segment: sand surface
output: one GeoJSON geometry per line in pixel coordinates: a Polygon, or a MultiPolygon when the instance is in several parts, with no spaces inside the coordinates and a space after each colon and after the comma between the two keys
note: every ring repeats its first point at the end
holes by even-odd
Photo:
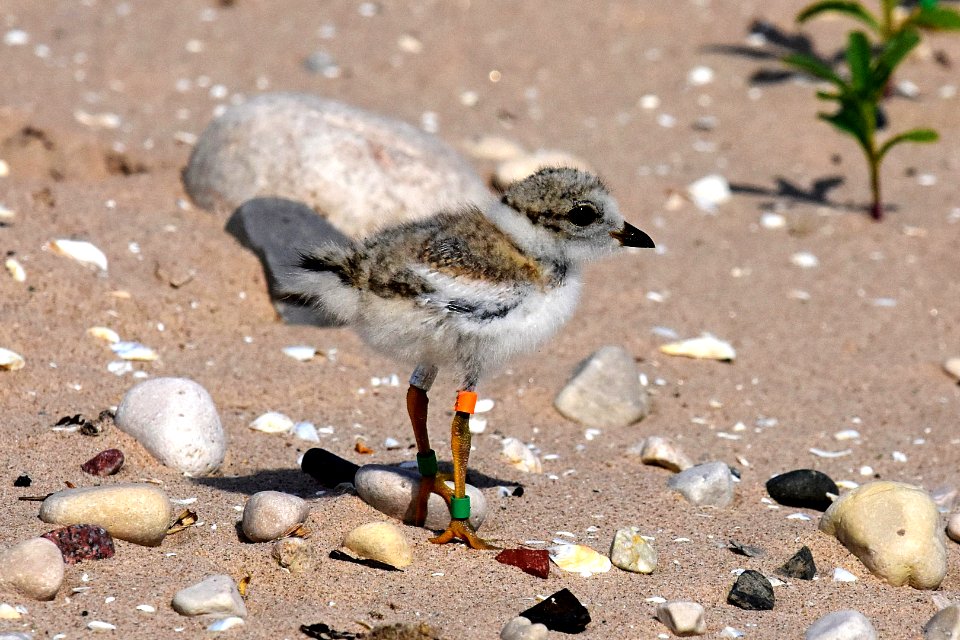
{"type": "MultiPolygon", "coordinates": [[[[924,124],[941,130],[941,143],[894,150],[884,167],[887,201],[897,208],[879,225],[863,214],[868,184],[858,149],[819,121],[811,84],[788,82],[751,88],[749,76],[772,63],[715,49],[717,45],[745,46],[750,22],[762,18],[793,34],[797,2],[746,0],[582,3],[449,0],[369,3],[274,0],[150,2],[13,0],[0,6],[0,29],[26,31],[26,46],[0,46],[0,156],[11,169],[0,181],[0,202],[16,214],[0,228],[0,251],[14,253],[28,274],[24,284],[0,273],[0,345],[25,355],[26,368],[0,374],[0,544],[9,545],[51,529],[37,518],[38,504],[16,498],[98,483],[78,466],[102,448],[123,448],[128,463],[110,482],[156,479],[174,499],[193,497],[203,525],[170,537],[157,549],[119,542],[115,558],[69,567],[63,588],[52,603],[0,597],[30,610],[20,621],[0,621],[0,630],[34,630],[36,638],[87,637],[89,620],[107,620],[123,638],[202,637],[207,621],[183,618],[168,607],[172,594],[214,572],[251,577],[246,627],[227,633],[250,638],[300,638],[299,625],[320,622],[354,633],[376,624],[428,622],[452,639],[494,639],[505,622],[543,596],[567,587],[590,609],[593,620],[582,638],[653,638],[667,630],[652,617],[651,597],[694,600],[706,607],[710,638],[729,625],[754,638],[795,638],[822,614],[851,607],[870,617],[882,638],[914,638],[937,609],[930,593],[886,585],[811,520],[786,519],[795,509],[765,505],[764,483],[773,473],[814,467],[839,480],[865,481],[859,470],[869,464],[878,477],[934,488],[960,485],[960,388],[940,367],[946,357],[960,355],[960,100],[941,87],[957,83],[960,38],[928,38],[955,66],[916,56],[901,71],[921,89],[919,99],[893,98],[886,107],[897,130],[924,124]],[[652,576],[613,571],[587,578],[553,569],[548,580],[534,578],[459,545],[431,546],[429,531],[407,527],[416,562],[400,574],[325,559],[352,527],[383,517],[352,495],[322,495],[295,463],[307,442],[248,430],[248,422],[269,409],[335,429],[321,445],[356,462],[397,463],[414,457],[402,386],[371,387],[371,378],[410,373],[367,349],[349,330],[285,326],[275,317],[258,260],[222,229],[226,219],[190,205],[179,180],[191,146],[220,104],[272,90],[298,90],[331,97],[413,123],[437,121],[439,137],[456,146],[476,135],[501,135],[528,148],[560,148],[587,159],[612,187],[630,221],[648,231],[663,251],[624,255],[590,267],[579,311],[553,342],[479,389],[497,403],[469,461],[492,506],[483,534],[508,546],[570,534],[605,553],[616,529],[634,524],[655,538],[661,564],[652,576]],[[161,465],[113,426],[98,438],[50,430],[63,415],[93,416],[117,403],[136,379],[107,371],[114,354],[84,332],[98,324],[157,349],[160,360],[135,366],[149,375],[191,377],[212,393],[231,443],[221,476],[191,480],[161,465]],[[584,427],[561,418],[551,403],[578,361],[606,344],[620,344],[634,354],[652,385],[653,413],[639,424],[586,438],[584,427]],[[310,539],[324,559],[307,575],[286,574],[270,557],[270,545],[240,542],[235,525],[247,496],[271,488],[311,499],[310,539]],[[696,508],[664,487],[670,472],[642,464],[626,450],[648,435],[672,436],[695,461],[723,460],[742,472],[734,505],[723,509],[696,508]],[[725,603],[737,567],[771,572],[804,543],[812,549],[821,577],[777,587],[774,611],[744,612],[725,603]],[[731,364],[665,357],[655,326],[689,337],[708,331],[733,344],[739,357],[731,364]],[[711,216],[670,196],[711,172],[745,187],[711,216]],[[108,254],[109,272],[101,275],[41,248],[54,238],[88,239],[108,254]],[[541,475],[522,474],[499,460],[501,436],[517,437],[551,455],[541,475]],[[296,343],[336,350],[336,361],[296,362],[280,350],[296,343]],[[305,70],[303,59],[317,49],[328,52],[339,69],[331,79],[305,70]],[[844,178],[824,202],[797,196],[830,175],[844,178]],[[723,549],[730,539],[764,548],[762,558],[745,558],[723,549]],[[715,71],[711,84],[690,86],[686,74],[700,64],[715,71]],[[762,229],[760,215],[775,208],[786,217],[786,229],[762,229]],[[498,499],[495,484],[523,483],[523,497],[498,499]],[[805,250],[819,257],[818,268],[799,269],[790,257],[805,250]],[[835,566],[853,572],[857,583],[832,582],[835,566]],[[637,102],[647,93],[660,97],[660,108],[645,111],[637,102]],[[817,458],[810,448],[851,452],[843,457],[817,458]],[[703,115],[717,118],[712,132],[693,128],[703,115]],[[358,436],[376,451],[363,457],[353,451],[358,436]],[[833,434],[858,429],[861,438],[841,443],[833,434]],[[28,490],[12,487],[20,473],[34,480],[28,490]],[[385,450],[386,437],[399,439],[404,449],[385,450]],[[475,92],[476,105],[464,106],[463,92],[475,92]],[[143,602],[157,607],[151,615],[134,609],[143,602]]],[[[451,384],[435,386],[431,429],[436,449],[446,455],[451,384]]],[[[849,22],[820,21],[806,29],[822,53],[839,48],[849,22]]],[[[953,599],[960,588],[960,548],[949,542],[949,574],[938,592],[953,599]]],[[[494,164],[476,162],[485,177],[494,164]]]]}

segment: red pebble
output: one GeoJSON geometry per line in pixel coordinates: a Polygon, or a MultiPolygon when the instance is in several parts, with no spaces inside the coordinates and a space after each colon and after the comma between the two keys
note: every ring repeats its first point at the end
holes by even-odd
{"type": "Polygon", "coordinates": [[[547,578],[549,574],[549,553],[545,550],[537,550],[519,548],[515,549],[506,549],[500,552],[494,559],[504,564],[515,566],[527,573],[542,578],[547,578]]]}
{"type": "Polygon", "coordinates": [[[87,524],[80,525],[73,525],[45,533],[41,537],[48,539],[58,546],[66,564],[74,564],[82,560],[93,560],[114,557],[115,551],[113,540],[109,533],[100,526],[87,524]]]}
{"type": "Polygon", "coordinates": [[[124,463],[124,454],[118,449],[109,449],[101,452],[80,466],[85,473],[97,476],[107,476],[112,475],[118,472],[124,463]]]}

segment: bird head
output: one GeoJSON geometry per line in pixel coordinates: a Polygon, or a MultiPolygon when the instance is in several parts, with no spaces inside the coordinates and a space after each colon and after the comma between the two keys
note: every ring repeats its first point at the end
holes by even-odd
{"type": "Polygon", "coordinates": [[[543,249],[558,251],[570,259],[580,261],[599,257],[623,247],[654,248],[654,242],[647,234],[625,221],[614,198],[599,178],[587,172],[570,168],[545,168],[532,175],[511,185],[503,194],[500,202],[528,222],[529,236],[523,244],[534,244],[543,249]]]}

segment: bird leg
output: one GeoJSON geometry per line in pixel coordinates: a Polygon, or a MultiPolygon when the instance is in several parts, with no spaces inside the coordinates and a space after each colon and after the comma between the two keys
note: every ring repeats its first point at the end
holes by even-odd
{"type": "Polygon", "coordinates": [[[462,540],[475,549],[492,549],[496,548],[478,537],[469,521],[470,511],[470,501],[466,493],[466,473],[471,444],[471,435],[469,429],[469,420],[476,404],[477,394],[472,391],[458,391],[455,413],[451,427],[451,443],[453,462],[453,472],[454,488],[453,495],[448,501],[451,514],[451,521],[446,530],[438,536],[429,540],[434,544],[443,544],[456,539],[462,540]]]}
{"type": "Polygon", "coordinates": [[[437,476],[437,460],[435,452],[430,448],[427,424],[428,406],[429,402],[427,392],[432,385],[437,372],[436,366],[419,365],[411,376],[406,400],[408,412],[413,429],[417,447],[417,460],[421,478],[414,508],[413,524],[422,527],[426,519],[428,499],[431,493],[437,493],[448,502],[451,494],[442,477],[437,476]]]}

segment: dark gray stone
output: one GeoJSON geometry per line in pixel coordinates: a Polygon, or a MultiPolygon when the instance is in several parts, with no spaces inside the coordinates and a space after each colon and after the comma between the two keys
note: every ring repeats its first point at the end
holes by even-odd
{"type": "Polygon", "coordinates": [[[773,610],[775,601],[773,587],[767,578],[762,574],[754,570],[745,570],[738,578],[728,595],[727,602],[742,609],[749,610],[773,610]]]}
{"type": "Polygon", "coordinates": [[[786,577],[807,580],[812,580],[816,574],[816,566],[810,549],[806,546],[802,546],[796,553],[781,566],[775,570],[775,573],[786,577]]]}
{"type": "Polygon", "coordinates": [[[825,511],[833,502],[826,494],[839,495],[839,489],[834,481],[827,475],[819,471],[808,469],[798,469],[781,474],[768,480],[766,484],[766,488],[770,496],[779,503],[787,506],[825,511]]]}
{"type": "Polygon", "coordinates": [[[581,633],[591,621],[590,613],[569,590],[564,588],[541,602],[518,614],[535,624],[539,623],[545,625],[548,630],[571,634],[581,633]]]}
{"type": "Polygon", "coordinates": [[[323,244],[349,244],[350,240],[330,223],[305,204],[282,198],[264,197],[249,200],[237,208],[226,224],[226,230],[244,246],[256,254],[262,263],[270,294],[275,308],[285,322],[289,324],[309,324],[319,326],[337,326],[342,323],[307,301],[285,293],[285,281],[295,269],[300,257],[300,253],[323,244]]]}

